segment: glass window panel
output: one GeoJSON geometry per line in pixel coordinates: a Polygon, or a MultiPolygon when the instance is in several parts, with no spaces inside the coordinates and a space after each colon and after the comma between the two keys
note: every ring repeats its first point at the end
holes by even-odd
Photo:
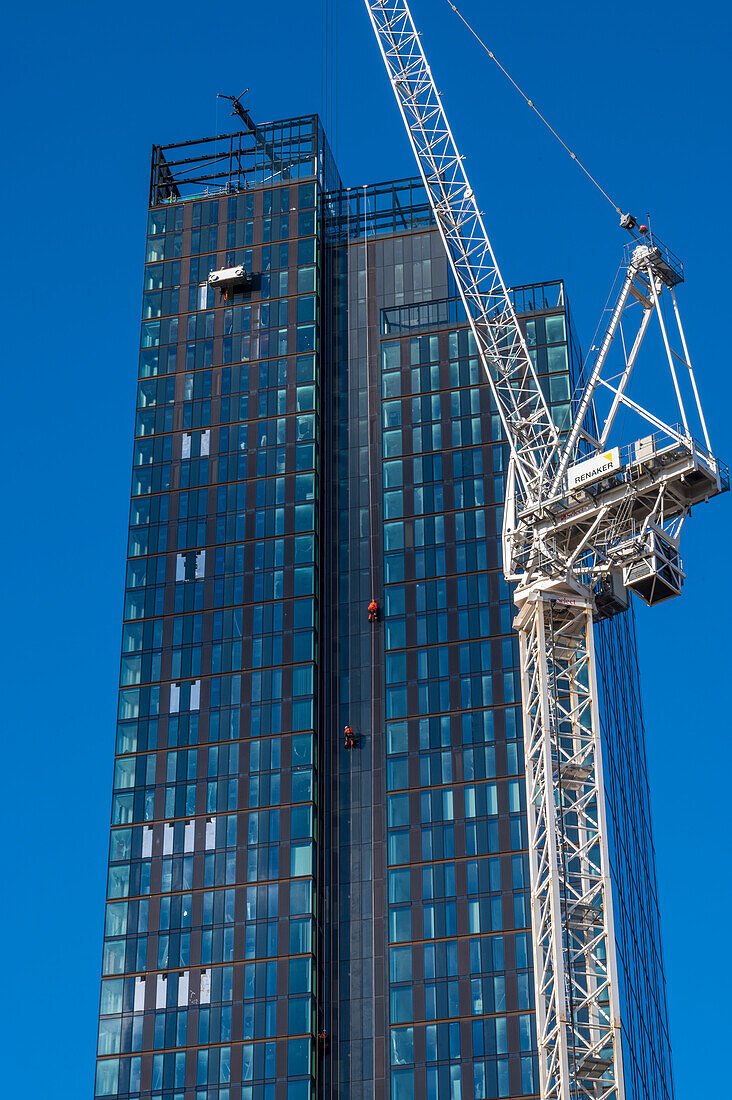
{"type": "Polygon", "coordinates": [[[563,314],[545,317],[546,337],[547,344],[562,342],[566,341],[566,335],[565,318],[563,314]]]}
{"type": "MultiPolygon", "coordinates": [[[[411,986],[397,988],[392,988],[390,992],[390,1007],[391,1023],[411,1022],[413,1018],[412,991],[411,986]]],[[[413,1096],[409,1100],[413,1100],[413,1096]]]]}
{"type": "Polygon", "coordinates": [[[389,902],[392,903],[410,902],[411,882],[411,874],[408,868],[403,870],[389,870],[389,902]]]}
{"type": "Polygon", "coordinates": [[[390,980],[393,984],[412,980],[412,950],[411,946],[402,946],[390,948],[390,980]]]}
{"type": "Polygon", "coordinates": [[[391,1029],[391,1064],[395,1066],[411,1065],[414,1061],[414,1051],[413,1030],[412,1026],[407,1028],[391,1029]]]}
{"type": "Polygon", "coordinates": [[[113,1058],[98,1062],[97,1066],[95,1092],[95,1096],[107,1096],[115,1094],[117,1090],[119,1070],[119,1059],[113,1058]]]}
{"type": "Polygon", "coordinates": [[[392,1072],[391,1089],[391,1100],[414,1100],[415,1095],[414,1070],[396,1069],[392,1072]]]}
{"type": "Polygon", "coordinates": [[[547,368],[549,372],[565,372],[568,370],[567,351],[566,344],[554,347],[547,347],[547,368]]]}
{"type": "Polygon", "coordinates": [[[382,344],[382,366],[383,370],[399,370],[401,367],[401,347],[400,342],[396,341],[382,344]]]}
{"type": "Polygon", "coordinates": [[[567,374],[554,375],[549,378],[550,398],[552,402],[569,401],[570,395],[569,378],[567,374]]]}
{"type": "Polygon", "coordinates": [[[123,985],[123,979],[116,979],[101,982],[100,1016],[118,1014],[122,1012],[123,985]]]}
{"type": "Polygon", "coordinates": [[[309,842],[305,844],[291,844],[291,867],[290,872],[292,877],[308,876],[312,874],[312,843],[309,842]]]}
{"type": "Polygon", "coordinates": [[[403,908],[393,908],[389,910],[389,939],[390,943],[409,941],[412,937],[411,916],[411,907],[405,907],[403,908]]]}

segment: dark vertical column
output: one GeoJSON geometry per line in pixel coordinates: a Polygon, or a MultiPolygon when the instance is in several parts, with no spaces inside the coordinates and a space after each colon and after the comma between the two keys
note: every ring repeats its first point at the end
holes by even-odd
{"type": "Polygon", "coordinates": [[[658,903],[649,788],[646,767],[646,752],[636,648],[635,622],[632,609],[599,624],[597,650],[608,813],[608,826],[623,1032],[624,1073],[627,1093],[645,1100],[671,1100],[674,1096],[658,903]]]}
{"type": "Polygon", "coordinates": [[[347,250],[334,224],[325,229],[330,238],[323,254],[323,367],[321,379],[322,437],[321,606],[320,809],[321,841],[320,876],[320,949],[318,1018],[315,1025],[318,1037],[318,1097],[322,1100],[339,1095],[340,1081],[338,1052],[343,1035],[348,1033],[348,1019],[340,1019],[339,1006],[341,971],[339,948],[343,932],[339,918],[341,817],[339,801],[341,740],[340,713],[341,681],[348,654],[343,619],[347,605],[348,488],[347,345],[347,250]]]}
{"type": "Polygon", "coordinates": [[[371,1006],[373,1014],[373,1100],[385,1100],[388,1086],[387,1055],[387,1000],[385,960],[387,948],[386,905],[386,855],[383,681],[383,613],[375,624],[368,621],[367,606],[374,598],[383,612],[383,578],[381,444],[380,296],[377,263],[381,256],[381,243],[367,240],[365,247],[366,265],[367,383],[368,438],[369,576],[361,587],[359,612],[362,632],[366,632],[370,657],[369,680],[369,713],[370,755],[363,767],[370,766],[370,804],[364,804],[364,813],[370,812],[371,844],[370,874],[371,878],[371,1006]]]}
{"type": "Polygon", "coordinates": [[[371,526],[369,504],[368,334],[366,323],[366,248],[361,242],[349,249],[348,284],[349,324],[348,371],[348,584],[343,612],[344,655],[339,727],[341,900],[340,907],[341,1019],[348,1019],[348,1032],[341,1035],[340,1053],[342,1085],[355,1100],[365,1100],[373,1091],[372,932],[371,866],[372,860],[371,813],[371,760],[373,752],[371,722],[371,639],[365,610],[370,599],[371,526]],[[346,750],[341,732],[347,723],[354,729],[358,748],[346,750]]]}

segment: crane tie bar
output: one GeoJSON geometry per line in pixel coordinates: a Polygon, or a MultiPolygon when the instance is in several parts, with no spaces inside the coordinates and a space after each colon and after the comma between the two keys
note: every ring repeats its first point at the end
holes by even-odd
{"type": "Polygon", "coordinates": [[[534,112],[569,154],[595,186],[613,207],[622,219],[630,216],[624,215],[622,210],[613,200],[551,125],[534,103],[525,93],[485,43],[474,28],[451,0],[445,0],[469,31],[534,112]]]}

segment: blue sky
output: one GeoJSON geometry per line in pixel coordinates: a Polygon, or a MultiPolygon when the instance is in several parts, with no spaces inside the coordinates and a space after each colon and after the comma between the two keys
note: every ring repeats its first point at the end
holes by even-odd
{"type": "MultiPolygon", "coordinates": [[[[3,268],[6,421],[4,657],[6,671],[3,876],[11,884],[2,910],[6,1000],[4,1087],[7,1095],[91,1097],[97,1006],[147,185],[150,145],[206,135],[228,128],[227,112],[215,94],[251,88],[247,101],[258,121],[320,111],[327,121],[344,181],[353,185],[415,173],[361,0],[324,0],[237,5],[53,4],[41,0],[6,13],[3,84],[5,256],[3,268]]],[[[652,211],[654,229],[687,263],[680,301],[713,441],[723,457],[731,458],[728,268],[730,254],[729,7],[720,0],[699,7],[672,0],[606,5],[525,1],[520,7],[462,0],[462,10],[619,204],[640,214],[652,211]]],[[[677,1096],[719,1095],[718,1052],[728,1045],[722,947],[730,933],[726,763],[729,739],[730,497],[701,508],[689,524],[682,548],[688,579],[682,599],[637,613],[677,1096]]],[[[625,243],[614,214],[467,36],[443,0],[414,0],[414,13],[508,284],[565,277],[580,340],[588,346],[625,243]]]]}

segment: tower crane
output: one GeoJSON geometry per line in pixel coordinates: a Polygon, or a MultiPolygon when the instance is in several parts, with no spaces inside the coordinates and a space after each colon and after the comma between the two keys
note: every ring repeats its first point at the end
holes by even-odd
{"type": "Polygon", "coordinates": [[[428,65],[407,0],[364,0],[509,447],[502,541],[504,575],[513,582],[520,650],[536,1018],[541,1100],[624,1100],[620,1013],[593,632],[595,619],[624,611],[630,589],[651,606],[680,592],[684,576],[678,548],[681,526],[693,506],[729,488],[727,471],[712,452],[674,291],[683,278],[682,264],[629,214],[620,219],[633,238],[626,250],[619,291],[579,393],[573,397],[571,425],[555,425],[428,65]],[[629,386],[653,318],[658,324],[680,423],[668,423],[629,396],[629,386]],[[643,437],[621,443],[618,411],[624,421],[643,425],[643,437]],[[690,391],[702,441],[694,437],[682,390],[690,391]],[[611,353],[620,348],[620,364],[614,367],[611,353]]]}

